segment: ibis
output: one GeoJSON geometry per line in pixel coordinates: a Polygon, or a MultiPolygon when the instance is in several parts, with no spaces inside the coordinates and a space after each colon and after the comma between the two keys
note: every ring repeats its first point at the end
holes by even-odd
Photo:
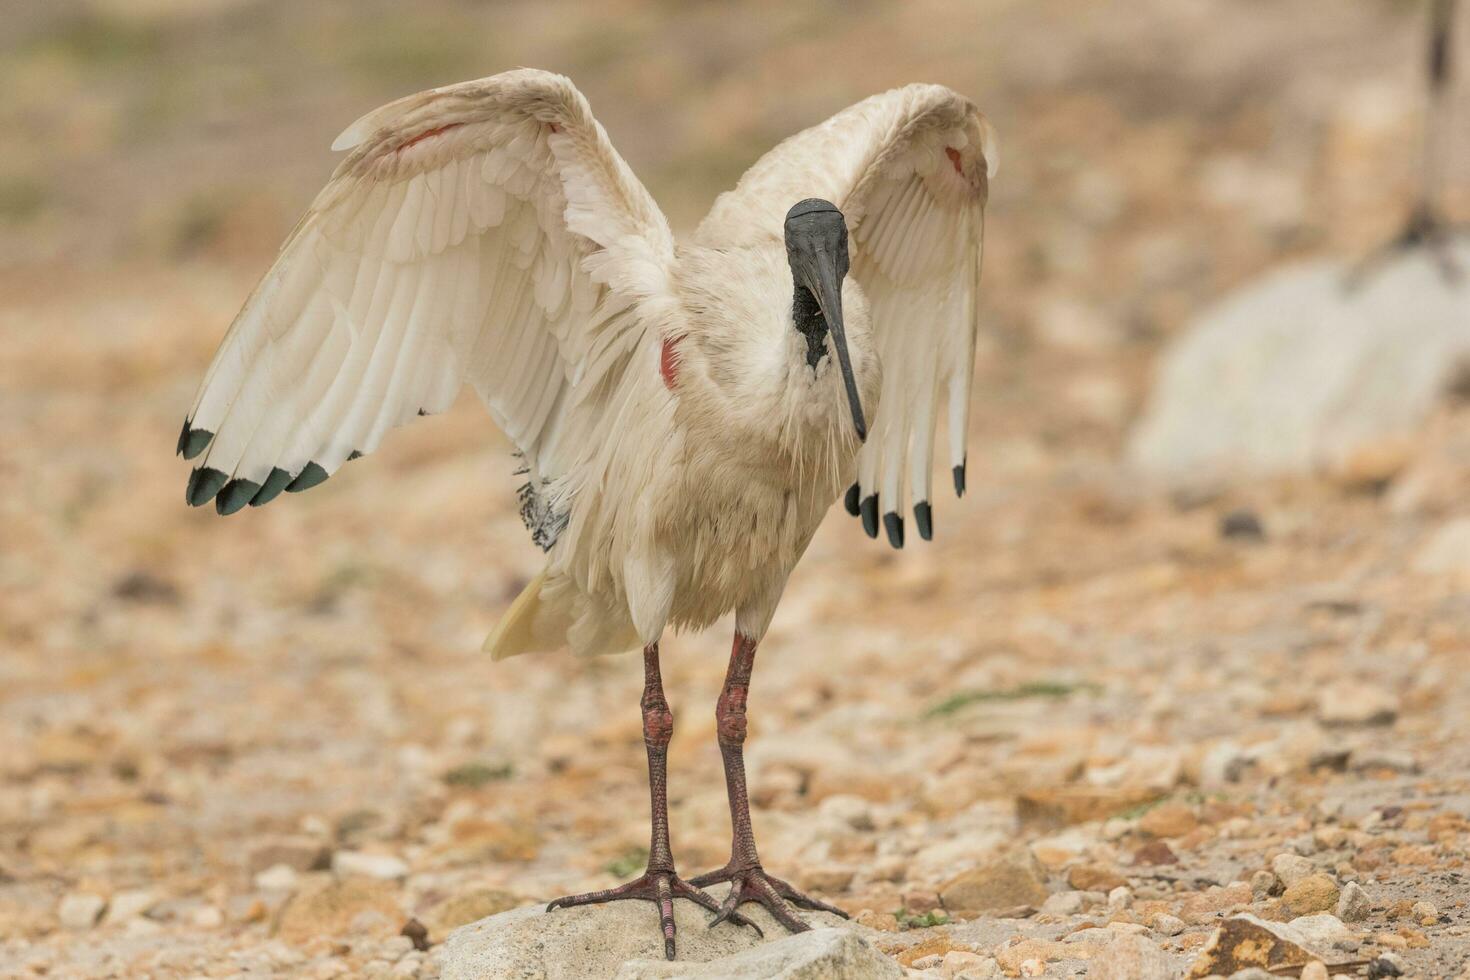
{"type": "Polygon", "coordinates": [[[493,659],[564,648],[582,656],[642,649],[645,681],[641,704],[651,790],[652,833],[646,874],[616,889],[555,899],[547,910],[628,898],[657,905],[667,957],[675,956],[673,899],[691,899],[724,921],[753,926],[739,907],[756,901],[793,932],[809,927],[792,907],[836,911],[764,870],[752,831],[742,753],[753,661],[791,573],[839,495],[869,535],[903,546],[907,513],[923,540],[934,534],[931,476],[936,428],[943,413],[955,492],[963,495],[984,209],[997,155],[991,126],[971,102],[942,85],[914,84],[871,97],[778,144],[720,197],[694,233],[680,240],[567,77],[523,69],[405,97],[368,113],[340,134],[332,148],[348,151],[230,327],[207,372],[178,439],[178,454],[194,461],[186,501],[227,515],[314,487],[378,447],[389,428],[447,409],[467,382],[520,455],[519,511],[545,562],[485,642],[493,659]],[[736,635],[716,715],[733,828],[731,859],[722,869],[686,880],[678,874],[669,841],[665,761],[674,721],[660,678],[659,641],[666,628],[700,629],[733,612],[736,635]],[[731,886],[719,903],[703,889],[721,881],[731,886]]]}

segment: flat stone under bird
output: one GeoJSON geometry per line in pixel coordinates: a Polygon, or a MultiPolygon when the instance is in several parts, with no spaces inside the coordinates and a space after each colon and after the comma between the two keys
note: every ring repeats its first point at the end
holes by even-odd
{"type": "Polygon", "coordinates": [[[808,928],[790,906],[836,911],[763,870],[752,832],[742,755],[752,663],[791,573],[831,504],[848,486],[847,506],[876,538],[880,513],[891,544],[901,547],[910,502],[920,537],[932,537],[931,453],[942,406],[956,493],[962,493],[985,199],[996,160],[992,129],[970,101],[941,85],[912,85],[869,98],[780,143],[719,198],[693,235],[680,242],[569,79],[522,69],[409,96],[366,114],[332,144],[350,152],[295,229],[225,336],[184,425],[177,451],[196,461],[186,499],[228,514],[318,485],[350,460],[374,451],[389,428],[448,408],[469,382],[524,461],[521,513],[546,562],[485,642],[493,658],[567,648],[581,656],[643,649],[646,682],[641,703],[651,785],[652,832],[647,873],[619,889],[555,899],[548,909],[637,897],[658,904],[667,956],[675,955],[672,899],[690,898],[724,919],[751,926],[738,906],[759,901],[789,930],[808,928]],[[666,628],[703,628],[734,612],[733,650],[716,713],[734,833],[727,866],[686,881],[676,872],[666,813],[666,752],[674,721],[660,683],[659,641],[666,628]],[[700,889],[727,880],[732,888],[720,904],[700,889]]]}

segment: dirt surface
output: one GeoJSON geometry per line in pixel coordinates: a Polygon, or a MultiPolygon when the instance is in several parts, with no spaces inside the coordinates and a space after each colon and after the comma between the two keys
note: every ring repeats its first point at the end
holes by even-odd
{"type": "MultiPolygon", "coordinates": [[[[974,400],[968,495],[935,505],[936,541],[892,552],[836,508],[797,572],[755,665],[748,746],[757,835],[766,865],[884,930],[888,951],[915,972],[1079,976],[1119,936],[1135,931],[1186,967],[1223,916],[1245,909],[1271,921],[1338,909],[1345,888],[1364,891],[1329,962],[1355,963],[1391,952],[1419,977],[1456,977],[1470,954],[1470,553],[1470,403],[1449,401],[1414,439],[1376,448],[1336,474],[1174,493],[1141,484],[1117,460],[1159,347],[1203,304],[1294,255],[1357,255],[1397,229],[1413,186],[1418,117],[1415,5],[1365,2],[1324,15],[1320,4],[991,2],[675,8],[655,3],[513,6],[488,12],[436,2],[418,19],[394,6],[149,0],[24,12],[0,61],[0,123],[24,137],[0,149],[0,576],[0,976],[436,976],[435,958],[398,933],[415,916],[436,944],[452,925],[536,899],[610,885],[641,870],[647,807],[635,660],[542,656],[490,664],[478,646],[540,560],[515,514],[513,463],[477,403],[420,422],[316,490],[225,520],[182,503],[187,467],[171,454],[183,412],[225,326],[331,164],[326,145],[360,111],[405,91],[527,63],[569,72],[679,226],[778,137],[887,85],[924,78],[954,84],[990,112],[1003,140],[987,245],[987,307],[974,400]]],[[[722,629],[666,640],[664,679],[676,716],[669,787],[675,854],[687,874],[724,862],[729,828],[712,716],[730,639],[722,629]]]]}

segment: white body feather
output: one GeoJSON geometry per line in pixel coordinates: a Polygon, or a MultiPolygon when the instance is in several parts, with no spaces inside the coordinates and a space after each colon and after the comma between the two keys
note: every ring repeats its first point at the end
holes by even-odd
{"type": "Polygon", "coordinates": [[[931,449],[941,393],[948,393],[952,464],[962,466],[985,195],[995,156],[988,126],[969,102],[939,86],[910,86],[865,101],[778,146],[720,199],[689,245],[676,246],[663,215],[612,147],[578,91],[561,76],[524,70],[411,96],[370,113],[340,136],[333,148],[352,149],[236,320],[209,370],[179,442],[186,455],[204,452],[189,485],[192,504],[215,497],[222,513],[310,484],[377,446],[387,428],[448,406],[464,382],[472,383],[526,462],[525,514],[548,563],[486,643],[496,657],[566,646],[579,653],[614,652],[655,641],[667,626],[700,628],[733,610],[745,635],[763,635],[791,571],[832,501],[855,478],[892,513],[928,500],[931,449]],[[865,446],[858,442],[833,357],[807,365],[805,338],[792,327],[793,285],[780,235],[785,211],[799,199],[816,196],[836,202],[851,230],[853,262],[843,295],[848,344],[861,401],[875,427],[865,446]]]}

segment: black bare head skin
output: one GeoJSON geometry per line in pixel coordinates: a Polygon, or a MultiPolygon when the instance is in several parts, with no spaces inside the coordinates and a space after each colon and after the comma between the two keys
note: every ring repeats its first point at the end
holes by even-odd
{"type": "Polygon", "coordinates": [[[848,236],[844,217],[836,206],[824,200],[814,198],[801,201],[789,210],[785,220],[784,237],[794,285],[793,318],[795,326],[808,339],[807,363],[814,368],[827,353],[826,337],[830,330],[859,440],[866,438],[866,426],[847,348],[842,309],[842,283],[849,269],[848,236]]]}

